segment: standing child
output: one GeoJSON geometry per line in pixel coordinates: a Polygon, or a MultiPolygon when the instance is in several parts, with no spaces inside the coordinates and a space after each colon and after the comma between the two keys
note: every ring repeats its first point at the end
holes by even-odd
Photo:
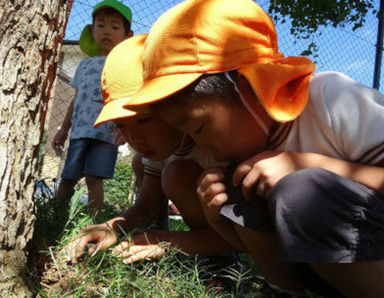
{"type": "Polygon", "coordinates": [[[234,162],[234,172],[216,168],[205,171],[200,178],[197,190],[207,221],[221,236],[234,246],[239,242],[244,246],[269,282],[282,288],[301,293],[310,288],[328,297],[384,297],[384,133],[384,96],[376,90],[362,85],[342,74],[336,72],[314,73],[314,63],[303,57],[284,57],[278,50],[276,33],[272,20],[252,0],[187,0],[168,11],[155,23],[148,36],[143,58],[144,72],[144,84],[126,103],[126,108],[141,109],[150,104],[171,125],[190,135],[201,149],[208,151],[217,159],[234,162]]]}
{"type": "Polygon", "coordinates": [[[68,205],[76,184],[80,178],[85,177],[89,196],[88,210],[90,215],[97,219],[102,209],[104,197],[103,186],[103,179],[112,179],[117,155],[117,150],[112,133],[114,126],[112,122],[93,129],[93,124],[103,106],[100,85],[100,78],[106,57],[113,47],[133,34],[130,28],[131,20],[131,10],[126,6],[115,0],[105,0],[95,5],[92,14],[94,24],[85,27],[81,35],[79,43],[82,50],[91,57],[81,61],[70,84],[77,89],[76,95],[69,107],[62,125],[52,140],[52,148],[62,151],[70,129],[71,129],[70,142],[64,168],[61,175],[61,180],[55,200],[56,207],[61,225],[66,222],[68,214],[68,205]]]}

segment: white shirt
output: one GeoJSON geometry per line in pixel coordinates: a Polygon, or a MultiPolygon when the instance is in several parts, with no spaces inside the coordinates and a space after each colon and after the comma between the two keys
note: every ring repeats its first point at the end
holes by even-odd
{"type": "Polygon", "coordinates": [[[313,152],[349,161],[367,164],[376,164],[384,160],[384,95],[375,89],[367,87],[340,73],[334,72],[324,72],[314,76],[310,82],[309,98],[305,109],[297,119],[289,123],[281,125],[271,137],[272,142],[271,147],[276,150],[282,151],[313,152]]]}

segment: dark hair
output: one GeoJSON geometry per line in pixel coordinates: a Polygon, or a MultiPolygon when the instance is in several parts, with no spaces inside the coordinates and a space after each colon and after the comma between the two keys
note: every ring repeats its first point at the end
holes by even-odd
{"type": "Polygon", "coordinates": [[[120,12],[115,9],[111,7],[106,7],[97,11],[93,17],[93,24],[92,24],[93,26],[97,15],[103,14],[101,15],[105,16],[109,16],[112,15],[117,14],[121,15],[123,18],[123,22],[125,33],[127,36],[131,29],[131,24],[120,12]]]}
{"type": "MultiPolygon", "coordinates": [[[[168,97],[164,100],[162,100],[153,104],[154,108],[166,105],[170,103],[184,103],[191,100],[195,100],[204,97],[214,96],[228,102],[239,103],[241,102],[239,96],[239,95],[235,89],[234,83],[228,79],[224,73],[218,73],[216,74],[205,74],[193,83],[180,91],[168,97]]],[[[230,76],[235,79],[237,75],[237,71],[230,71],[230,76]]]]}

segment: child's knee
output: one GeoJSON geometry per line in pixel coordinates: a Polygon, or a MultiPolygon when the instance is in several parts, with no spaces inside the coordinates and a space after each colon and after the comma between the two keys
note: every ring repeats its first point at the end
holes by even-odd
{"type": "Polygon", "coordinates": [[[74,188],[77,183],[77,181],[76,180],[66,179],[62,178],[60,182],[60,184],[59,184],[62,189],[71,190],[74,188]]]}
{"type": "Polygon", "coordinates": [[[268,201],[270,213],[277,226],[282,218],[288,219],[295,222],[295,225],[306,226],[321,225],[323,220],[327,220],[323,213],[329,206],[331,197],[328,195],[331,190],[335,174],[323,169],[317,168],[308,168],[293,173],[281,179],[272,190],[268,201]]]}
{"type": "Polygon", "coordinates": [[[101,177],[90,175],[86,175],[85,177],[86,183],[88,188],[93,187],[98,187],[102,186],[103,180],[103,178],[101,177]]]}
{"type": "Polygon", "coordinates": [[[162,174],[162,188],[165,195],[171,199],[183,196],[188,190],[195,191],[196,187],[196,182],[202,170],[200,166],[195,161],[191,160],[175,160],[164,167],[162,174]]]}

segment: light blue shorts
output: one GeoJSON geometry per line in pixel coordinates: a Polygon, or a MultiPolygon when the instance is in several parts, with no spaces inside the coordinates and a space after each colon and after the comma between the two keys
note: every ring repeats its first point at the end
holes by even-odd
{"type": "Polygon", "coordinates": [[[79,139],[70,140],[67,156],[61,177],[64,179],[73,180],[78,180],[87,175],[97,176],[105,179],[109,179],[113,178],[114,171],[118,150],[114,145],[106,142],[94,139],[85,138],[79,139]]]}

